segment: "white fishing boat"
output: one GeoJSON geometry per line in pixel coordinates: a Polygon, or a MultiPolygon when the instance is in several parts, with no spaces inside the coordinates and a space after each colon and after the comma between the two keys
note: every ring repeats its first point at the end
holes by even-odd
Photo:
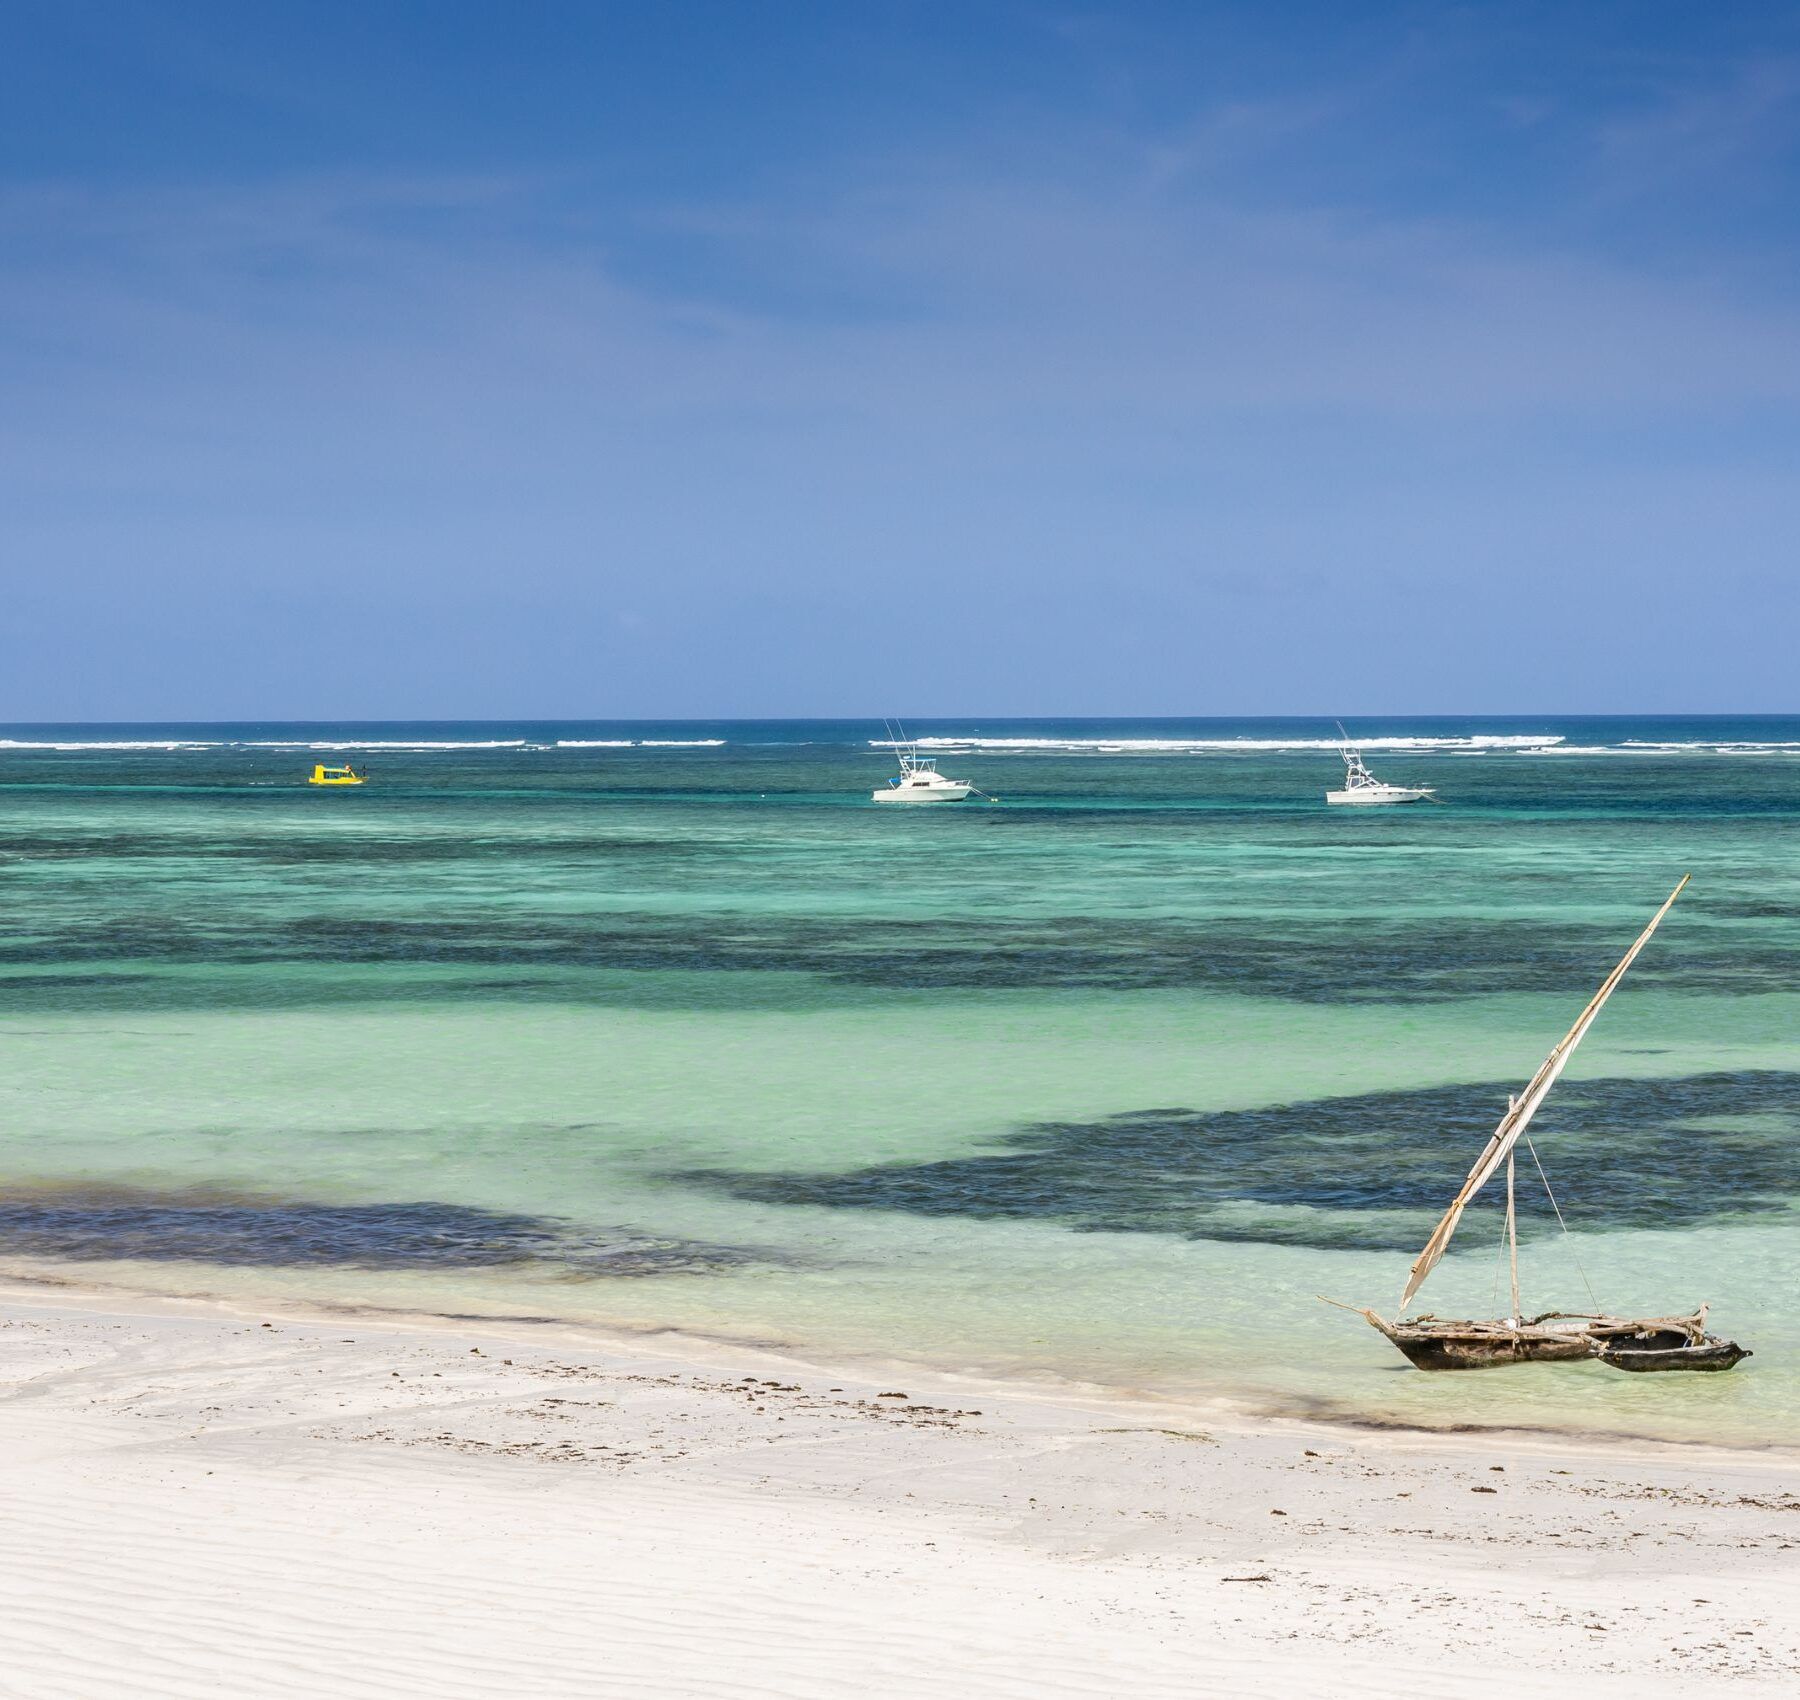
{"type": "Polygon", "coordinates": [[[1369,772],[1358,749],[1346,746],[1341,752],[1346,763],[1346,774],[1343,789],[1326,791],[1327,804],[1338,805],[1366,805],[1411,803],[1435,798],[1434,788],[1400,786],[1380,780],[1369,772]]]}
{"type": "Polygon", "coordinates": [[[1509,1099],[1508,1109],[1410,1269],[1396,1320],[1390,1322],[1372,1309],[1349,1305],[1420,1370],[1459,1370],[1548,1361],[1593,1360],[1626,1371],[1725,1371],[1752,1354],[1746,1348],[1706,1331],[1707,1305],[1682,1315],[1620,1317],[1600,1311],[1524,1313],[1519,1279],[1514,1147],[1523,1140],[1564,1234],[1563,1214],[1527,1133],[1528,1126],[1606,1002],[1689,881],[1684,876],[1520,1094],[1509,1099]],[[1510,1269],[1510,1312],[1505,1318],[1452,1320],[1427,1313],[1408,1318],[1404,1311],[1443,1256],[1467,1208],[1504,1163],[1506,1179],[1504,1238],[1510,1269]]]}
{"type": "Polygon", "coordinates": [[[883,726],[900,769],[899,774],[871,793],[874,802],[916,804],[962,802],[972,795],[986,795],[969,783],[950,778],[940,773],[935,758],[921,756],[915,741],[908,737],[901,722],[884,719],[883,726]]]}
{"type": "Polygon", "coordinates": [[[901,772],[884,786],[873,790],[872,800],[879,803],[942,803],[963,801],[973,794],[975,788],[967,783],[949,778],[938,771],[936,758],[920,757],[912,747],[896,747],[896,755],[901,772]]]}

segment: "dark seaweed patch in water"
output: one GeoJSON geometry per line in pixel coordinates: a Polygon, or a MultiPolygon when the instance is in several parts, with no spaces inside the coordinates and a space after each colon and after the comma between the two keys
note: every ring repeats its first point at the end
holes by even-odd
{"type": "Polygon", "coordinates": [[[348,1205],[271,1199],[200,1189],[174,1191],[76,1186],[0,1192],[0,1254],[77,1261],[115,1260],[191,1261],[234,1266],[327,1266],[390,1270],[461,1270],[526,1265],[588,1275],[633,1276],[712,1272],[767,1260],[759,1254],[738,1248],[654,1237],[627,1230],[586,1230],[561,1220],[430,1201],[348,1205]]]}
{"type": "MultiPolygon", "coordinates": [[[[834,1174],[697,1170],[673,1177],[759,1202],[998,1219],[1048,1219],[1085,1231],[1145,1232],[1338,1248],[1415,1249],[1430,1219],[1446,1205],[1516,1086],[1498,1083],[1323,1099],[1235,1112],[1147,1109],[1090,1122],[1037,1124],[1007,1135],[996,1151],[924,1164],[876,1166],[834,1174]]],[[[1800,1190],[1800,1072],[1760,1071],[1658,1080],[1612,1079],[1564,1083],[1534,1131],[1571,1225],[1675,1227],[1714,1217],[1786,1208],[1800,1190]],[[1764,1122],[1758,1130],[1702,1126],[1708,1118],[1750,1113],[1764,1122]]],[[[1523,1232],[1554,1232],[1554,1221],[1527,1156],[1521,1182],[1523,1232]]]]}
{"type": "MultiPolygon", "coordinates": [[[[1617,956],[1618,931],[1600,927],[1480,920],[1384,927],[1373,940],[1347,939],[1334,920],[1238,922],[1162,918],[1070,916],[968,920],[846,923],[795,917],[691,916],[634,913],[534,916],[511,910],[414,918],[330,916],[287,918],[216,909],[183,918],[139,913],[69,921],[0,947],[0,964],[128,962],[250,965],[294,962],[656,971],[795,973],[883,989],[1195,988],[1313,1003],[1428,1003],[1497,992],[1555,991],[1592,984],[1617,956]]],[[[1691,928],[1683,939],[1644,958],[1635,981],[1712,994],[1756,994],[1794,980],[1800,954],[1780,937],[1740,938],[1730,928],[1691,928]]]]}
{"type": "Polygon", "coordinates": [[[1796,909],[1793,903],[1769,900],[1720,898],[1714,897],[1703,905],[1706,913],[1726,919],[1770,919],[1791,921],[1796,918],[1796,909]]]}
{"type": "Polygon", "coordinates": [[[375,839],[364,837],[342,840],[314,838],[275,844],[263,839],[229,845],[218,853],[271,865],[296,866],[334,862],[370,862],[385,866],[408,863],[455,862],[499,859],[511,863],[542,860],[557,861],[634,858],[698,860],[729,855],[732,847],[700,844],[676,838],[638,838],[558,835],[536,838],[522,833],[485,838],[474,834],[466,837],[430,838],[412,835],[375,839]]]}
{"type": "MultiPolygon", "coordinates": [[[[493,835],[384,835],[361,831],[353,837],[309,837],[295,833],[243,839],[214,838],[204,846],[205,861],[246,860],[281,867],[362,861],[381,868],[395,864],[473,861],[499,858],[507,861],[650,857],[693,859],[730,852],[730,846],[699,845],[677,838],[623,837],[565,834],[534,837],[524,833],[493,835]]],[[[73,861],[163,860],[190,864],[198,858],[195,842],[186,835],[87,833],[72,832],[33,834],[16,832],[0,837],[0,860],[30,863],[73,861]]]]}

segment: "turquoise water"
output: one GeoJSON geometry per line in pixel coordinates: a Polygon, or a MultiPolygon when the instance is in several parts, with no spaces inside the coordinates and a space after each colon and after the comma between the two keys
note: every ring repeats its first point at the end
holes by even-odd
{"type": "MultiPolygon", "coordinates": [[[[6,1268],[191,1293],[256,1294],[680,1328],[796,1346],[1430,1424],[1506,1422],[1748,1442],[1791,1440],[1800,1340],[1794,1317],[1799,1186],[1800,720],[1573,721],[1359,723],[1376,773],[1438,786],[1443,805],[1363,812],[1323,807],[1340,770],[1319,722],[933,723],[944,766],[1002,800],[918,811],[869,804],[891,767],[866,724],[0,728],[0,1255],[6,1268]],[[1391,1308],[1411,1258],[1499,1114],[1681,872],[1695,878],[1533,1128],[1572,1233],[1565,1238],[1525,1164],[1526,1305],[1668,1310],[1711,1299],[1716,1324],[1757,1351],[1728,1377],[1627,1377],[1594,1365],[1428,1377],[1316,1293],[1391,1308]],[[321,792],[299,782],[316,759],[368,763],[366,788],[321,792]]],[[[1496,1314],[1498,1203],[1482,1201],[1423,1297],[1439,1314],[1496,1314]]]]}

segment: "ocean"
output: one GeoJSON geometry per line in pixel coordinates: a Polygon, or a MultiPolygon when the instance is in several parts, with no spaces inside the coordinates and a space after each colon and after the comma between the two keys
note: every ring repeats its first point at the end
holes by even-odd
{"type": "MultiPolygon", "coordinates": [[[[1329,722],[1288,720],[910,722],[945,768],[999,800],[923,809],[873,807],[869,792],[894,771],[880,725],[858,721],[0,727],[0,1271],[148,1290],[680,1330],[813,1352],[1225,1401],[1239,1409],[1439,1426],[1502,1424],[1754,1445],[1789,1441],[1800,1384],[1800,997],[1800,719],[1547,717],[1352,721],[1378,776],[1436,786],[1440,803],[1362,811],[1324,807],[1342,772],[1329,722]],[[1694,878],[1531,1129],[1567,1230],[1527,1159],[1520,1166],[1525,1306],[1665,1313],[1711,1300],[1714,1326],[1757,1354],[1729,1376],[1625,1376],[1595,1364],[1428,1376],[1321,1294],[1392,1312],[1410,1262],[1500,1114],[1681,874],[1694,878]],[[363,788],[309,788],[313,761],[365,764],[363,788]]],[[[1420,1299],[1440,1315],[1503,1314],[1499,1194],[1489,1189],[1420,1299]]]]}

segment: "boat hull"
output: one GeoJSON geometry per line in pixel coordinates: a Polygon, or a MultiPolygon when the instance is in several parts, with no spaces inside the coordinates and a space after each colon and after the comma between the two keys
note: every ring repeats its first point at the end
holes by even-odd
{"type": "Polygon", "coordinates": [[[1412,1332],[1397,1328],[1388,1337],[1415,1367],[1426,1370],[1476,1370],[1529,1362],[1572,1361],[1594,1356],[1593,1343],[1584,1335],[1546,1337],[1517,1332],[1511,1334],[1412,1332]]]}
{"type": "Polygon", "coordinates": [[[1525,1363],[1597,1359],[1608,1366],[1634,1372],[1669,1371],[1725,1371],[1752,1354],[1748,1350],[1704,1331],[1706,1306],[1689,1316],[1628,1320],[1600,1315],[1551,1312],[1517,1321],[1448,1321],[1429,1316],[1391,1323],[1372,1310],[1355,1308],[1416,1367],[1425,1370],[1472,1370],[1525,1363]]]}
{"type": "Polygon", "coordinates": [[[1333,790],[1326,793],[1326,803],[1333,805],[1366,806],[1412,803],[1426,800],[1431,794],[1429,790],[1382,786],[1360,788],[1353,790],[1333,790]]]}
{"type": "Polygon", "coordinates": [[[901,803],[908,804],[951,803],[965,801],[972,793],[972,787],[952,785],[940,787],[920,787],[916,788],[894,787],[877,790],[872,793],[872,801],[879,803],[901,803]]]}
{"type": "Polygon", "coordinates": [[[1608,1340],[1596,1354],[1600,1361],[1613,1368],[1636,1373],[1677,1371],[1718,1373],[1729,1370],[1752,1353],[1735,1342],[1708,1335],[1693,1341],[1674,1331],[1649,1335],[1608,1340]]]}

